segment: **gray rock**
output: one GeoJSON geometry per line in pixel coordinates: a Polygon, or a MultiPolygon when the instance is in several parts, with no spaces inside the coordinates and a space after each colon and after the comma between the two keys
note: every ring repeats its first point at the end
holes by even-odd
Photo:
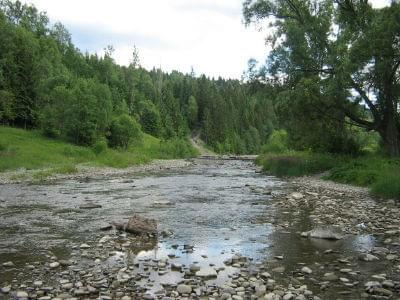
{"type": "Polygon", "coordinates": [[[280,296],[279,296],[274,293],[269,293],[264,296],[264,300],[279,300],[280,298],[280,296]]]}
{"type": "Polygon", "coordinates": [[[262,276],[260,277],[267,278],[271,278],[271,277],[270,273],[266,272],[264,272],[260,274],[262,276]]]}
{"type": "Polygon", "coordinates": [[[192,290],[192,287],[188,285],[183,284],[179,284],[177,287],[177,289],[178,293],[183,294],[190,294],[192,290]]]}
{"type": "Polygon", "coordinates": [[[204,278],[214,278],[218,275],[214,268],[210,267],[205,267],[196,272],[196,276],[204,278]]]}
{"type": "Polygon", "coordinates": [[[301,269],[301,272],[307,274],[311,274],[312,272],[312,271],[309,267],[305,266],[301,269]]]}
{"type": "Polygon", "coordinates": [[[34,281],[33,284],[35,287],[41,287],[43,284],[43,282],[41,281],[34,281]]]}
{"type": "Polygon", "coordinates": [[[299,200],[304,198],[304,195],[303,194],[298,192],[295,192],[291,194],[290,197],[296,200],[299,200]]]}
{"type": "Polygon", "coordinates": [[[283,296],[283,300],[289,300],[294,299],[294,295],[293,294],[289,292],[290,293],[288,293],[283,296]]]}
{"type": "Polygon", "coordinates": [[[182,264],[178,263],[172,263],[171,265],[171,269],[177,271],[181,271],[182,267],[182,264]]]}
{"type": "Polygon", "coordinates": [[[333,273],[325,273],[323,277],[323,280],[330,281],[337,281],[339,279],[338,276],[333,273]]]}
{"type": "Polygon", "coordinates": [[[200,269],[201,269],[199,265],[195,264],[193,264],[189,266],[189,268],[190,272],[194,273],[200,271],[200,269]]]}
{"type": "Polygon", "coordinates": [[[17,291],[16,296],[18,298],[28,298],[29,296],[27,292],[23,291],[17,291]]]}
{"type": "Polygon", "coordinates": [[[51,262],[49,265],[50,268],[55,269],[53,268],[58,268],[60,265],[60,263],[58,262],[51,262]]]}
{"type": "Polygon", "coordinates": [[[322,226],[324,227],[319,227],[307,232],[302,234],[302,235],[306,234],[308,236],[312,238],[326,239],[331,240],[339,240],[343,238],[344,236],[340,229],[337,228],[332,226],[322,226]]]}
{"type": "Polygon", "coordinates": [[[359,258],[360,260],[369,262],[379,260],[379,258],[378,257],[368,253],[362,253],[364,254],[360,254],[359,258]]]}
{"type": "Polygon", "coordinates": [[[9,262],[6,262],[2,264],[4,268],[5,267],[14,267],[15,266],[13,262],[11,261],[7,261],[9,262]]]}

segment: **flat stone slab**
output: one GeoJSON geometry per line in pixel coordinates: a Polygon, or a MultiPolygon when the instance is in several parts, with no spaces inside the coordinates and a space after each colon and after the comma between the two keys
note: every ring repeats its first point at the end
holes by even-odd
{"type": "Polygon", "coordinates": [[[196,276],[204,278],[216,278],[218,275],[215,269],[211,267],[205,267],[207,268],[202,268],[194,274],[196,275],[196,276]]]}

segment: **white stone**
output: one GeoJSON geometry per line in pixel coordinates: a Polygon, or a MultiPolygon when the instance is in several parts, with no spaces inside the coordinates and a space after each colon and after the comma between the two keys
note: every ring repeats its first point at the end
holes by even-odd
{"type": "Polygon", "coordinates": [[[309,267],[305,266],[301,269],[301,272],[307,274],[311,274],[312,272],[312,271],[309,267]]]}
{"type": "Polygon", "coordinates": [[[177,289],[178,293],[183,294],[190,294],[192,290],[191,286],[183,284],[181,284],[177,286],[177,289]]]}
{"type": "Polygon", "coordinates": [[[210,267],[205,267],[207,268],[203,268],[196,272],[196,276],[206,278],[214,278],[218,275],[214,268],[210,267]]]}
{"type": "Polygon", "coordinates": [[[60,266],[60,263],[58,262],[53,262],[49,264],[50,268],[53,268],[51,269],[56,268],[60,266]]]}

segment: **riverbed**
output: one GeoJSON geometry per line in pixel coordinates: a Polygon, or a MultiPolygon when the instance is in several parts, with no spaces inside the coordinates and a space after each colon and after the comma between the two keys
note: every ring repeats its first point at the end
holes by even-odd
{"type": "MultiPolygon", "coordinates": [[[[358,259],[360,254],[370,252],[382,244],[382,238],[367,232],[346,235],[338,241],[303,238],[300,233],[314,228],[310,206],[282,206],[282,201],[297,189],[296,185],[262,173],[252,162],[236,160],[198,160],[184,168],[169,170],[162,170],[94,179],[67,179],[45,184],[5,184],[0,186],[0,287],[6,288],[0,295],[1,300],[23,295],[44,300],[62,295],[80,298],[100,299],[143,298],[148,299],[168,297],[215,298],[238,296],[244,299],[274,293],[283,297],[291,293],[304,299],[356,299],[369,296],[365,292],[365,283],[371,280],[382,281],[392,278],[393,288],[379,286],[392,292],[381,297],[397,296],[398,271],[395,266],[397,259],[366,262],[358,259]],[[139,238],[112,230],[105,232],[99,229],[114,221],[127,221],[134,213],[157,220],[159,237],[139,238]],[[198,270],[211,271],[212,275],[206,277],[196,276],[198,270]],[[327,274],[334,274],[328,278],[322,278],[327,274]]],[[[396,252],[398,248],[389,248],[389,253],[396,252]]]]}

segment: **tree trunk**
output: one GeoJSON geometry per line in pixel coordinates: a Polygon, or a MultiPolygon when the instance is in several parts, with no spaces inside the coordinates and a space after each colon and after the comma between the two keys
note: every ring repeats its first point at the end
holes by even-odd
{"type": "Polygon", "coordinates": [[[395,116],[391,118],[387,118],[386,122],[384,122],[384,126],[383,127],[379,132],[381,136],[383,143],[384,148],[386,153],[392,157],[396,157],[400,156],[400,129],[396,121],[396,120],[395,116]]]}

